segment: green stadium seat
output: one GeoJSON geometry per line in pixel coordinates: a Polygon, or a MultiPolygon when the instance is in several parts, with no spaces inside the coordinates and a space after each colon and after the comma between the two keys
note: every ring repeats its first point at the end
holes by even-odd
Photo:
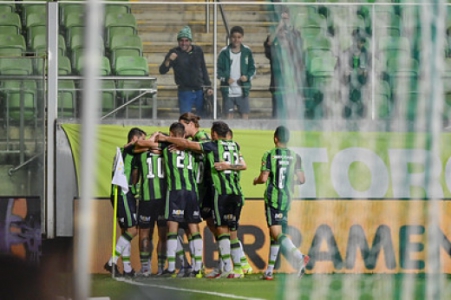
{"type": "Polygon", "coordinates": [[[0,14],[9,13],[14,13],[16,12],[14,4],[9,4],[1,3],[4,1],[0,1],[0,14]]]}
{"type": "Polygon", "coordinates": [[[85,13],[85,9],[84,4],[80,3],[81,4],[73,3],[68,3],[60,2],[59,9],[60,7],[59,14],[59,24],[64,27],[67,22],[68,16],[71,14],[76,14],[80,15],[85,13]]]}
{"type": "Polygon", "coordinates": [[[114,80],[102,80],[102,105],[101,112],[102,110],[102,115],[104,115],[112,111],[112,110],[116,108],[116,86],[114,80]]]}
{"type": "Polygon", "coordinates": [[[131,5],[126,3],[121,3],[113,4],[110,2],[105,5],[105,15],[112,14],[116,14],[131,13],[131,5]]]}
{"type": "Polygon", "coordinates": [[[46,20],[43,16],[36,13],[33,13],[27,16],[27,24],[26,28],[27,36],[27,46],[31,48],[31,45],[35,36],[41,34],[46,34],[46,27],[47,25],[46,20]]]}
{"type": "MultiPolygon", "coordinates": [[[[116,59],[115,68],[113,71],[114,74],[120,76],[149,76],[149,69],[147,61],[144,57],[132,56],[133,57],[125,56],[121,56],[116,59]]],[[[118,92],[119,96],[125,98],[129,98],[134,96],[138,94],[140,89],[144,89],[149,82],[145,80],[142,81],[138,80],[118,80],[117,83],[118,92]]]]}
{"type": "Polygon", "coordinates": [[[63,26],[65,30],[65,36],[66,42],[68,47],[70,47],[71,42],[73,36],[78,35],[79,35],[83,36],[84,32],[85,22],[85,15],[82,13],[71,13],[67,15],[67,18],[63,26]]]}
{"type": "Polygon", "coordinates": [[[0,34],[0,56],[22,56],[26,51],[25,38],[21,35],[10,35],[0,34]]]}
{"type": "Polygon", "coordinates": [[[21,14],[22,26],[26,28],[28,16],[31,14],[36,14],[40,15],[45,21],[47,15],[47,11],[46,4],[42,3],[28,3],[26,4],[22,4],[21,7],[21,14]]]}
{"type": "MultiPolygon", "coordinates": [[[[77,69],[77,62],[79,58],[79,57],[83,55],[84,47],[85,47],[84,36],[80,34],[77,34],[71,37],[69,49],[70,49],[70,57],[73,69],[77,69]]],[[[105,52],[103,39],[99,35],[99,38],[100,42],[98,43],[99,49],[99,51],[103,57],[105,52]]]]}
{"type": "Polygon", "coordinates": [[[311,66],[310,73],[312,77],[313,83],[313,87],[318,90],[322,90],[326,87],[330,85],[331,82],[334,77],[335,69],[337,62],[337,58],[332,55],[323,55],[318,57],[314,57],[311,62],[311,66]]]}
{"type": "Polygon", "coordinates": [[[14,35],[21,34],[22,25],[21,22],[19,15],[16,13],[3,13],[1,14],[0,15],[0,33],[3,34],[10,35],[14,35]]]}
{"type": "Polygon", "coordinates": [[[402,84],[402,85],[406,84],[410,87],[414,87],[417,81],[419,69],[418,65],[418,61],[407,56],[398,56],[396,57],[390,57],[387,62],[387,72],[389,79],[390,86],[395,89],[402,84]]]}
{"type": "Polygon", "coordinates": [[[37,99],[36,101],[37,87],[35,80],[7,80],[2,82],[1,90],[4,96],[5,101],[5,105],[4,109],[11,120],[15,121],[19,121],[21,117],[21,103],[23,103],[23,117],[25,121],[30,121],[35,119],[37,115],[37,99]]]}
{"type": "MultiPolygon", "coordinates": [[[[42,55],[47,53],[47,41],[46,34],[39,34],[34,37],[32,42],[31,45],[31,50],[37,55],[42,55]]],[[[58,41],[59,55],[66,55],[66,44],[63,36],[60,34],[58,37],[58,41]]]]}
{"type": "Polygon", "coordinates": [[[112,38],[109,52],[111,61],[113,63],[112,67],[114,70],[114,64],[117,57],[122,56],[142,56],[143,50],[142,40],[139,36],[135,35],[130,36],[124,35],[114,35],[112,38]]]}
{"type": "Polygon", "coordinates": [[[0,75],[32,75],[33,71],[32,64],[32,59],[28,58],[10,58],[0,57],[0,75]]]}
{"type": "MultiPolygon", "coordinates": [[[[110,61],[107,56],[102,56],[101,60],[100,69],[100,76],[106,76],[111,75],[111,70],[110,61]]],[[[84,57],[82,56],[80,56],[77,61],[75,70],[77,74],[82,75],[83,73],[84,61],[84,57]]]]}
{"type": "Polygon", "coordinates": [[[61,75],[71,75],[72,73],[72,69],[70,60],[67,56],[59,55],[58,60],[58,74],[61,75]]]}
{"type": "Polygon", "coordinates": [[[374,100],[375,104],[376,116],[380,119],[386,119],[390,117],[392,113],[393,107],[391,97],[391,92],[390,87],[388,81],[381,80],[376,83],[375,90],[375,98],[374,100]]]}
{"type": "Polygon", "coordinates": [[[303,37],[314,37],[325,34],[326,30],[325,29],[325,20],[320,16],[316,13],[312,13],[307,16],[298,14],[296,17],[294,24],[295,28],[299,30],[303,37]]]}
{"type": "Polygon", "coordinates": [[[112,37],[119,34],[122,35],[136,35],[137,31],[137,24],[136,19],[133,14],[108,14],[105,18],[105,44],[107,49],[111,43],[112,37]]]}
{"type": "Polygon", "coordinates": [[[76,114],[76,91],[75,84],[73,80],[66,80],[60,79],[58,82],[58,117],[63,118],[68,117],[73,118],[76,114]]]}

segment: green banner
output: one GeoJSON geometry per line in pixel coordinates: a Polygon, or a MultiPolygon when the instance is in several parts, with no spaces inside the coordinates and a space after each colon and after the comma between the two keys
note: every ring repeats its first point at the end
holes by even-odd
{"type": "MultiPolygon", "coordinates": [[[[439,149],[433,151],[431,138],[428,134],[410,133],[364,132],[305,132],[297,131],[292,133],[290,146],[301,155],[307,182],[297,190],[297,196],[304,198],[357,198],[361,199],[398,198],[451,198],[451,147],[451,134],[445,133],[440,136],[439,149]]],[[[242,130],[234,128],[234,140],[240,144],[248,169],[242,172],[241,182],[245,196],[249,198],[262,198],[264,186],[252,186],[253,177],[258,176],[263,153],[273,147],[273,130],[242,130]]],[[[117,147],[126,144],[128,131],[135,126],[102,125],[98,126],[98,143],[92,147],[92,155],[97,155],[95,197],[109,197],[113,158],[117,147]]],[[[80,157],[80,124],[63,124],[62,127],[68,137],[74,158],[76,172],[79,177],[80,157]]],[[[149,134],[156,131],[169,132],[167,127],[139,126],[149,134]]]]}

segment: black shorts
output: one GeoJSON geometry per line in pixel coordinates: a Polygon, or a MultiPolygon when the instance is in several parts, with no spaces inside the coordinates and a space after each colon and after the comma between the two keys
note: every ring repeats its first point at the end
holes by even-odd
{"type": "Polygon", "coordinates": [[[212,218],[212,211],[215,193],[214,187],[212,185],[207,188],[205,188],[205,192],[202,199],[201,200],[200,204],[201,210],[201,217],[204,219],[212,218]]]}
{"type": "Polygon", "coordinates": [[[185,222],[189,224],[192,223],[200,223],[201,219],[197,193],[195,191],[178,190],[174,191],[168,191],[167,196],[165,210],[165,220],[172,221],[180,223],[185,222]]]}
{"type": "Polygon", "coordinates": [[[215,192],[214,205],[214,210],[212,210],[212,214],[215,226],[228,226],[231,231],[234,231],[238,229],[239,220],[243,203],[243,197],[240,195],[218,195],[215,192]]]}
{"type": "MultiPolygon", "coordinates": [[[[116,216],[118,220],[119,224],[121,228],[126,229],[137,226],[137,213],[136,200],[133,194],[129,190],[125,195],[122,191],[119,195],[118,193],[117,206],[117,212],[116,216]]],[[[111,199],[114,209],[114,197],[112,197],[111,199]]]]}
{"type": "Polygon", "coordinates": [[[287,222],[287,211],[283,211],[267,205],[266,203],[265,205],[265,210],[267,223],[268,227],[270,227],[276,225],[281,225],[286,228],[287,222]]]}
{"type": "Polygon", "coordinates": [[[165,203],[165,199],[155,199],[148,201],[139,201],[138,214],[138,226],[143,229],[147,229],[155,227],[154,226],[156,222],[159,227],[166,226],[166,222],[164,217],[165,203]]]}

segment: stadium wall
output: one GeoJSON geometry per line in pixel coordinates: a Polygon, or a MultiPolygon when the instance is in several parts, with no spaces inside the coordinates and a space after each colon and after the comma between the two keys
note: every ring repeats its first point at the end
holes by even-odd
{"type": "MultiPolygon", "coordinates": [[[[432,202],[421,200],[412,200],[408,201],[391,199],[375,200],[356,199],[352,200],[328,199],[306,200],[294,201],[289,217],[289,226],[288,231],[295,245],[304,253],[310,255],[311,259],[307,267],[307,273],[422,273],[427,271],[426,255],[428,251],[434,251],[440,258],[441,272],[451,274],[451,269],[451,201],[439,201],[439,212],[438,219],[440,237],[439,249],[430,249],[427,242],[429,231],[427,221],[428,205],[432,202]]],[[[264,212],[264,203],[262,199],[253,199],[247,201],[243,209],[240,224],[239,234],[250,262],[256,272],[265,270],[270,242],[264,212]]],[[[98,199],[94,201],[94,218],[92,225],[93,235],[92,258],[89,270],[93,273],[104,273],[103,266],[112,254],[113,211],[109,199],[98,199]]],[[[212,236],[203,222],[200,227],[204,238],[204,262],[207,270],[216,267],[217,253],[212,236]]],[[[132,266],[136,269],[140,269],[137,237],[132,241],[132,266]]],[[[282,255],[278,265],[278,272],[290,272],[295,271],[282,255]]],[[[157,271],[156,255],[154,251],[152,262],[152,270],[157,271]]],[[[77,214],[79,201],[75,201],[75,221],[77,214]]],[[[158,239],[155,233],[154,245],[158,239]]],[[[78,237],[75,233],[75,245],[78,237]]]]}

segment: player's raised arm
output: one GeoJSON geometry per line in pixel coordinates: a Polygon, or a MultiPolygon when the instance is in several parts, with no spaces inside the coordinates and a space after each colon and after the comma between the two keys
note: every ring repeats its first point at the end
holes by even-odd
{"type": "Polygon", "coordinates": [[[187,149],[197,151],[202,151],[202,147],[201,147],[200,143],[191,141],[184,138],[171,137],[160,134],[156,136],[156,140],[159,142],[165,142],[176,145],[178,147],[182,147],[180,148],[187,149]]]}

